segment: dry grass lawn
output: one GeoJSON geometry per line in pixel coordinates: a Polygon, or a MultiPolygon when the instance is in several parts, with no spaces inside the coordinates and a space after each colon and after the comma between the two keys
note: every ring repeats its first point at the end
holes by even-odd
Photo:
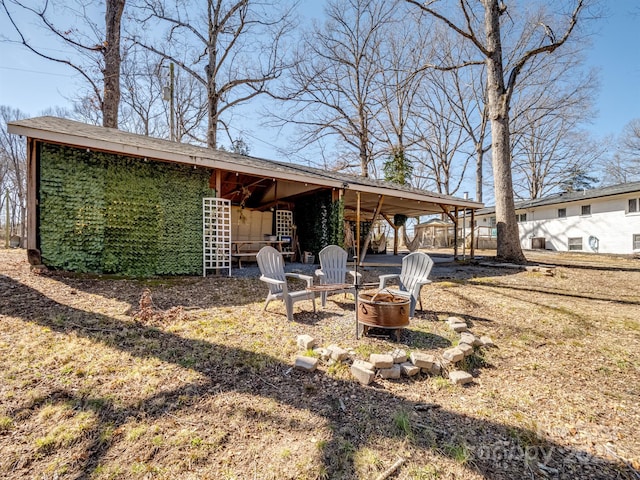
{"type": "Polygon", "coordinates": [[[398,343],[382,338],[355,338],[352,300],[336,295],[314,316],[308,302],[295,304],[295,322],[287,322],[282,303],[272,303],[267,313],[263,309],[266,287],[255,278],[182,278],[139,280],[88,277],[30,271],[24,250],[0,250],[0,477],[16,479],[386,479],[640,478],[640,261],[619,257],[542,254],[530,260],[556,264],[555,275],[481,265],[435,266],[433,283],[422,290],[425,312],[419,312],[398,343]],[[351,378],[347,364],[322,365],[315,374],[291,369],[297,352],[296,335],[311,334],[324,346],[334,343],[353,350],[358,359],[399,347],[438,354],[458,341],[442,322],[451,314],[465,319],[473,333],[490,336],[498,348],[480,349],[462,365],[475,376],[471,386],[454,386],[444,378],[421,374],[410,379],[376,381],[372,386],[362,387],[351,378]],[[156,311],[133,317],[147,288],[156,311]]]}

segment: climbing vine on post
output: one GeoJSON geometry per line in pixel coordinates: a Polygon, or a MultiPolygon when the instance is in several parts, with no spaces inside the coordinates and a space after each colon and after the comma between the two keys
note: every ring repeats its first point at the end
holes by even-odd
{"type": "Polygon", "coordinates": [[[316,256],[321,249],[328,245],[334,244],[342,247],[344,243],[344,204],[343,200],[332,201],[331,192],[321,192],[301,199],[296,203],[295,218],[300,245],[303,251],[310,251],[316,256]]]}

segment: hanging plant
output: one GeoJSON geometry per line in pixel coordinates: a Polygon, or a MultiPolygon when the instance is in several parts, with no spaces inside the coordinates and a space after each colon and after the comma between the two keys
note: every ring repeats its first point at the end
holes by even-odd
{"type": "Polygon", "coordinates": [[[394,217],[394,224],[396,227],[400,227],[404,226],[408,218],[406,215],[400,214],[395,214],[394,217]]]}

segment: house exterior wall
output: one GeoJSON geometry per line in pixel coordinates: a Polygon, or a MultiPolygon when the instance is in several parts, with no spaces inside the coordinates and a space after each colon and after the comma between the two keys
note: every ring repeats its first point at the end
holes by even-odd
{"type": "MultiPolygon", "coordinates": [[[[637,251],[640,238],[640,212],[629,212],[629,199],[635,199],[640,210],[640,191],[616,196],[579,200],[523,209],[515,208],[518,215],[526,214],[526,221],[519,221],[520,242],[523,249],[530,249],[534,247],[534,238],[545,238],[545,249],[560,251],[572,250],[597,253],[626,254],[634,253],[634,245],[637,251]],[[590,214],[582,214],[582,206],[590,206],[590,214]],[[566,209],[566,217],[559,218],[558,209],[566,209]]],[[[478,216],[477,225],[489,225],[493,214],[478,216]]]]}

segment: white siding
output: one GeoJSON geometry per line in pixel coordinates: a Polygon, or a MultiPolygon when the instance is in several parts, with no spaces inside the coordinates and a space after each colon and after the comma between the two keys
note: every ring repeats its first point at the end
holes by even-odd
{"type": "MultiPolygon", "coordinates": [[[[590,252],[621,254],[633,254],[633,237],[640,234],[640,213],[627,213],[630,198],[640,198],[640,192],[635,193],[601,198],[595,198],[524,209],[516,209],[517,213],[527,213],[527,221],[519,223],[521,245],[523,249],[530,249],[532,245],[532,238],[541,237],[545,238],[545,248],[551,250],[568,251],[568,238],[582,238],[583,251],[590,252]],[[581,215],[582,205],[591,205],[591,215],[581,215]],[[566,208],[566,218],[558,218],[558,208],[566,208]]],[[[478,216],[478,225],[487,225],[492,215],[478,216]]]]}

